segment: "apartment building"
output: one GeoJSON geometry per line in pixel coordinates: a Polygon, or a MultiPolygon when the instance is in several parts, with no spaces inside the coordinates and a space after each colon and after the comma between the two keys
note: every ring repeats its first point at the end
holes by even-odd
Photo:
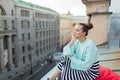
{"type": "Polygon", "coordinates": [[[39,64],[43,64],[41,65],[44,66],[44,62],[47,61],[48,57],[57,51],[58,51],[59,47],[59,14],[53,10],[48,8],[37,5],[20,0],[1,0],[0,3],[0,80],[11,80],[16,77],[16,76],[21,74],[21,72],[23,73],[33,67],[39,64]]]}

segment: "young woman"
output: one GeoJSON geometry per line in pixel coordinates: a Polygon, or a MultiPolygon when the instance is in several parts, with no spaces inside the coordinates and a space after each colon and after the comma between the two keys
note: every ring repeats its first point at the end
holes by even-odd
{"type": "Polygon", "coordinates": [[[61,72],[61,80],[95,80],[99,75],[99,65],[98,56],[98,52],[97,48],[93,42],[93,41],[86,37],[88,34],[88,30],[89,30],[94,27],[93,26],[90,22],[88,25],[83,23],[79,23],[75,25],[72,35],[72,38],[70,42],[64,47],[63,51],[63,55],[65,56],[57,66],[57,68],[53,74],[49,79],[50,80],[55,80],[55,79],[61,72]]]}

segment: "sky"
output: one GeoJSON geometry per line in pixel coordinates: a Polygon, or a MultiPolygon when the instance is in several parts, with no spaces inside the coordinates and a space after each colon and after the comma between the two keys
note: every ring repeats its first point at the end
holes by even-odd
{"type": "Polygon", "coordinates": [[[115,13],[120,13],[120,0],[111,0],[111,5],[109,9],[111,9],[108,11],[115,13]]]}
{"type": "Polygon", "coordinates": [[[79,16],[78,15],[82,16],[86,15],[86,9],[85,5],[80,1],[82,0],[22,0],[28,2],[29,2],[42,6],[47,7],[58,12],[58,13],[63,14],[67,13],[69,10],[71,13],[72,14],[75,16],[79,16]]]}

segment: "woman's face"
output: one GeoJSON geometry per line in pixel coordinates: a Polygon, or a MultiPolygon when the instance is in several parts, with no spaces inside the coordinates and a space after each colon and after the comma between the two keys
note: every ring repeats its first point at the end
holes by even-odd
{"type": "Polygon", "coordinates": [[[83,26],[76,24],[73,31],[73,36],[78,39],[82,37],[85,37],[85,32],[83,32],[82,28],[83,26]]]}

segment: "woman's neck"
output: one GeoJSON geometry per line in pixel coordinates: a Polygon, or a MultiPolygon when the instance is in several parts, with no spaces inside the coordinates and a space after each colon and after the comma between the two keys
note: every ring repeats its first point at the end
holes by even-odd
{"type": "Polygon", "coordinates": [[[86,39],[86,37],[83,37],[79,38],[80,43],[81,42],[84,42],[86,39]]]}

